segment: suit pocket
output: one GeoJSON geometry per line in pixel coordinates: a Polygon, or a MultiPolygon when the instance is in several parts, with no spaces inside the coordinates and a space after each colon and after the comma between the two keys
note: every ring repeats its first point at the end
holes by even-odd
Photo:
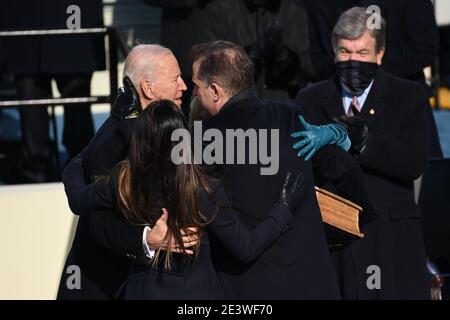
{"type": "Polygon", "coordinates": [[[404,200],[402,201],[395,201],[390,204],[389,209],[389,214],[390,220],[408,219],[415,218],[420,219],[421,217],[421,213],[419,208],[415,203],[411,201],[404,200]]]}

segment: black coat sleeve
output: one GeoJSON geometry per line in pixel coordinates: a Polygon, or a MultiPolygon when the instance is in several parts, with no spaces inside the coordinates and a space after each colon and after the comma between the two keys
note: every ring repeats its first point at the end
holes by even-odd
{"type": "MultiPolygon", "coordinates": [[[[134,256],[140,259],[145,260],[145,255],[142,245],[144,226],[134,226],[129,224],[111,209],[105,209],[101,207],[93,211],[88,215],[91,234],[99,244],[120,255],[125,255],[128,257],[134,256]]],[[[90,143],[87,149],[83,153],[83,167],[86,175],[91,181],[100,176],[104,176],[112,171],[114,165],[123,159],[126,153],[127,143],[127,135],[123,132],[119,132],[123,126],[116,121],[109,121],[109,127],[99,130],[98,134],[102,134],[102,137],[94,137],[93,141],[98,143],[90,143]]],[[[108,192],[103,195],[108,197],[107,203],[115,203],[114,196],[115,192],[108,192]]]]}
{"type": "Polygon", "coordinates": [[[291,211],[285,206],[279,203],[275,203],[272,207],[264,220],[260,221],[258,225],[250,231],[240,220],[239,215],[230,205],[226,194],[220,182],[214,182],[215,186],[211,201],[205,192],[202,196],[202,207],[204,207],[204,214],[209,218],[213,218],[212,222],[207,226],[207,231],[214,234],[227,249],[237,258],[243,262],[247,263],[253,261],[266,249],[285,231],[289,229],[288,224],[293,218],[291,211]]]}
{"type": "Polygon", "coordinates": [[[313,159],[313,171],[316,184],[320,185],[329,181],[334,187],[337,194],[361,206],[362,210],[360,217],[360,226],[364,225],[375,219],[376,213],[371,202],[361,169],[356,160],[349,154],[338,147],[330,145],[319,151],[313,159]]]}
{"type": "Polygon", "coordinates": [[[130,258],[135,262],[143,262],[147,260],[143,247],[143,235],[144,227],[131,225],[116,213],[110,210],[100,210],[90,213],[90,230],[94,239],[103,246],[117,254],[130,258]]]}
{"type": "MultiPolygon", "coordinates": [[[[333,192],[337,193],[338,195],[355,203],[362,207],[362,212],[360,216],[360,226],[364,225],[375,219],[376,214],[369,196],[368,191],[361,168],[357,160],[347,152],[335,145],[327,145],[316,153],[316,155],[311,159],[315,185],[320,186],[325,185],[330,182],[334,188],[333,192]]],[[[308,121],[311,118],[302,110],[304,109],[297,105],[297,113],[294,118],[297,119],[298,114],[302,114],[308,121]]],[[[301,129],[297,121],[295,121],[293,131],[297,131],[301,129]]],[[[298,95],[296,102],[300,101],[298,95]]]]}
{"type": "Polygon", "coordinates": [[[83,215],[88,214],[95,210],[106,209],[113,207],[112,198],[108,195],[106,179],[103,179],[97,183],[86,184],[83,167],[83,152],[82,152],[71,160],[65,168],[62,176],[66,195],[68,199],[69,206],[72,212],[77,215],[83,215]]]}
{"type": "MultiPolygon", "coordinates": [[[[311,159],[314,178],[316,185],[321,187],[331,183],[333,189],[329,190],[336,193],[340,196],[349,200],[357,204],[362,207],[362,212],[360,216],[360,226],[364,225],[375,219],[376,214],[369,196],[368,191],[361,168],[357,160],[351,155],[335,145],[328,145],[317,152],[315,156],[311,159]]],[[[303,130],[297,120],[298,115],[303,115],[307,121],[311,121],[311,123],[316,123],[312,115],[305,112],[303,108],[298,105],[295,110],[295,114],[291,117],[296,120],[293,121],[292,132],[296,131],[303,130]]],[[[300,93],[295,102],[303,105],[300,93]]],[[[298,161],[303,161],[300,157],[298,161]]]]}
{"type": "Polygon", "coordinates": [[[143,238],[144,226],[135,226],[130,224],[112,209],[103,209],[94,211],[89,216],[89,220],[90,230],[93,237],[98,243],[110,250],[120,255],[124,255],[128,257],[134,257],[138,259],[138,261],[145,261],[145,254],[143,248],[143,238]]]}
{"type": "Polygon", "coordinates": [[[428,148],[429,135],[426,108],[426,97],[423,89],[419,84],[415,84],[415,89],[411,89],[409,102],[405,103],[404,107],[404,112],[399,113],[403,119],[398,119],[399,131],[401,132],[399,136],[385,136],[381,130],[375,132],[369,128],[369,137],[366,148],[358,158],[360,165],[371,169],[384,175],[403,181],[411,181],[419,177],[423,172],[425,168],[428,148]]]}
{"type": "Polygon", "coordinates": [[[89,192],[89,188],[94,190],[90,191],[95,194],[94,201],[90,204],[94,208],[89,216],[89,224],[91,233],[94,239],[103,246],[120,255],[126,256],[139,263],[147,261],[143,248],[143,236],[144,226],[138,226],[132,225],[123,218],[117,210],[117,200],[116,191],[118,187],[116,174],[111,175],[87,186],[85,192],[89,192]]]}
{"type": "Polygon", "coordinates": [[[69,163],[64,171],[63,176],[66,192],[71,210],[76,214],[82,215],[89,214],[89,222],[91,234],[95,240],[103,246],[120,255],[131,256],[135,256],[141,260],[145,260],[142,245],[143,227],[136,227],[129,224],[114,211],[116,200],[115,192],[117,184],[114,176],[108,176],[94,183],[87,185],[83,176],[82,159],[81,153],[69,163]]]}

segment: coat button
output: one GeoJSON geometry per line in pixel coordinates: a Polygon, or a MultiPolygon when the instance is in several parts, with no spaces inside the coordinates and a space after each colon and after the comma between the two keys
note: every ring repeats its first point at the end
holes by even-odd
{"type": "Polygon", "coordinates": [[[375,111],[372,107],[369,111],[370,116],[371,115],[374,115],[375,113],[375,111]]]}

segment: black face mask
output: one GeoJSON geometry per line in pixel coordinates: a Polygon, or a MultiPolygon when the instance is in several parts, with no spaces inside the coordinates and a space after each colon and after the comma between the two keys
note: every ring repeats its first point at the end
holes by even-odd
{"type": "Polygon", "coordinates": [[[355,60],[344,61],[336,62],[337,74],[343,89],[353,96],[360,96],[369,85],[375,77],[378,70],[378,64],[376,63],[359,61],[355,60]]]}

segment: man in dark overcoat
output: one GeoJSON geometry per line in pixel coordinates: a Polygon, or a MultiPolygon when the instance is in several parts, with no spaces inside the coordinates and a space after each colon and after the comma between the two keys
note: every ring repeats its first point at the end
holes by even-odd
{"type": "Polygon", "coordinates": [[[427,157],[428,138],[426,106],[427,102],[423,87],[418,83],[402,79],[389,74],[379,68],[385,50],[384,33],[385,21],[381,20],[380,28],[370,28],[367,22],[370,16],[364,8],[355,7],[343,13],[334,29],[332,38],[337,72],[334,76],[300,91],[295,102],[305,110],[306,119],[315,124],[325,124],[335,119],[342,120],[354,129],[352,134],[367,139],[361,153],[353,154],[363,171],[378,218],[364,230],[366,237],[347,248],[333,253],[339,279],[341,292],[344,299],[430,299],[426,268],[426,259],[421,224],[421,214],[414,200],[413,181],[423,173],[427,157]],[[364,127],[368,127],[368,137],[364,132],[364,127]]]}

